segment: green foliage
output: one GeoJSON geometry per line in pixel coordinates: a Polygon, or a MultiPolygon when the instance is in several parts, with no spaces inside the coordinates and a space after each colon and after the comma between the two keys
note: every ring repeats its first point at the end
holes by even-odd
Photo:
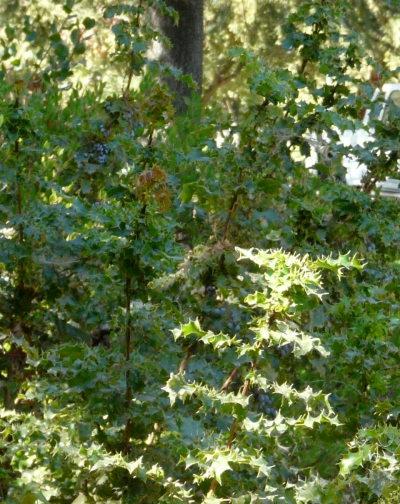
{"type": "MultiPolygon", "coordinates": [[[[280,41],[278,65],[264,64],[255,42],[252,50],[238,48],[236,34],[226,31],[220,43],[230,47],[229,62],[245,76],[236,83],[237,94],[243,90],[243,101],[227,100],[233,111],[216,103],[199,113],[195,102],[185,116],[176,117],[165,78],[172,70],[155,61],[150,49],[159,36],[148,20],[152,8],[174,17],[174,11],[163,1],[87,3],[37,0],[24,12],[14,4],[2,8],[0,106],[0,497],[4,503],[237,503],[279,502],[298,503],[397,502],[399,474],[399,265],[400,225],[398,201],[381,198],[375,182],[397,174],[398,118],[395,112],[384,123],[374,120],[374,139],[365,149],[341,145],[338,132],[361,127],[360,114],[371,105],[373,87],[362,81],[360,70],[367,64],[365,36],[349,30],[349,2],[308,1],[283,14],[279,2],[270,2],[281,21],[268,36],[280,41]],[[344,185],[343,156],[354,155],[367,165],[370,173],[362,191],[344,185]],[[325,138],[314,173],[304,167],[314,137],[325,138]]],[[[266,22],[264,9],[248,28],[251,39],[266,22]]],[[[218,28],[222,9],[207,26],[211,34],[218,28]]],[[[215,37],[207,43],[218,50],[215,37]]]]}
{"type": "MultiPolygon", "coordinates": [[[[194,357],[186,373],[172,374],[164,390],[168,392],[172,406],[187,405],[186,411],[191,412],[193,425],[205,434],[201,443],[196,438],[194,445],[186,445],[187,454],[183,455],[187,468],[198,466],[193,481],[200,484],[213,478],[221,487],[221,497],[232,497],[236,503],[240,499],[271,499],[279,497],[289,501],[293,499],[290,490],[284,491],[287,482],[302,472],[301,454],[287,453],[283,446],[298,444],[298,439],[307,437],[303,430],[316,428],[318,424],[340,425],[326,396],[308,386],[300,391],[287,383],[283,365],[278,363],[273,354],[281,352],[287,359],[293,353],[294,360],[307,355],[327,355],[319,339],[305,333],[301,329],[305,306],[314,297],[318,300],[322,295],[319,268],[332,267],[334,261],[321,259],[314,261],[280,251],[240,250],[240,259],[251,260],[260,270],[251,274],[243,272],[243,298],[238,300],[240,310],[250,306],[252,315],[244,326],[237,329],[235,338],[228,339],[225,335],[202,331],[198,321],[185,324],[175,334],[175,338],[191,338],[204,344],[204,350],[199,347],[196,358],[204,361],[196,374],[190,370],[196,366],[194,357]],[[206,361],[202,355],[208,346],[214,350],[215,357],[208,356],[206,361]],[[219,383],[214,381],[218,375],[227,379],[219,383]],[[292,303],[296,292],[296,304],[292,303]]],[[[308,449],[312,450],[314,441],[310,435],[308,449]]],[[[211,482],[210,493],[216,487],[211,482]]],[[[335,267],[339,271],[340,259],[335,267]]]]}

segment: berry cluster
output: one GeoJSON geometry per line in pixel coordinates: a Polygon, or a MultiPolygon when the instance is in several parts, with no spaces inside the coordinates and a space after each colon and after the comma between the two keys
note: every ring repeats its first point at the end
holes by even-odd
{"type": "Polygon", "coordinates": [[[268,394],[261,391],[259,391],[255,394],[254,395],[254,399],[256,402],[259,410],[266,415],[271,416],[269,417],[275,418],[277,411],[273,406],[274,403],[272,397],[268,394]]]}
{"type": "Polygon", "coordinates": [[[88,161],[91,163],[102,165],[106,164],[107,162],[110,151],[110,149],[107,144],[105,144],[101,142],[98,142],[94,144],[93,145],[89,152],[89,156],[88,161]]]}
{"type": "Polygon", "coordinates": [[[107,144],[100,142],[95,142],[88,147],[84,150],[79,151],[75,157],[77,162],[78,166],[93,165],[97,165],[104,166],[108,161],[110,152],[110,148],[107,144]]]}

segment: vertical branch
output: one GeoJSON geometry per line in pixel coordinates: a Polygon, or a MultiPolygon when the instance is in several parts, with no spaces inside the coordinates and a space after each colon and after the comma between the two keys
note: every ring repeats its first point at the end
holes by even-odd
{"type": "Polygon", "coordinates": [[[131,431],[131,421],[129,413],[129,409],[131,404],[132,398],[131,373],[130,366],[131,348],[132,326],[131,304],[132,296],[132,279],[129,273],[126,273],[125,282],[125,307],[126,311],[125,332],[125,364],[126,368],[125,375],[125,407],[128,415],[125,426],[124,435],[124,451],[129,452],[129,442],[131,431]]]}
{"type": "MultiPolygon", "coordinates": [[[[301,61],[297,71],[298,72],[298,76],[301,77],[305,72],[307,66],[310,61],[309,57],[308,56],[304,56],[301,61]]],[[[322,29],[321,22],[316,22],[313,27],[312,36],[315,37],[321,32],[322,29]]]]}
{"type": "MultiPolygon", "coordinates": [[[[228,449],[231,449],[235,440],[240,429],[241,425],[237,418],[234,418],[230,428],[229,433],[228,439],[226,445],[228,449]]],[[[222,391],[226,391],[236,376],[239,368],[234,368],[233,370],[225,381],[220,390],[222,391]]],[[[249,395],[250,389],[250,380],[246,378],[241,389],[241,393],[245,396],[249,395]]],[[[218,481],[214,478],[211,482],[209,490],[209,494],[214,495],[218,486],[218,481]]],[[[251,362],[251,367],[254,368],[255,364],[251,362]]]]}
{"type": "MultiPolygon", "coordinates": [[[[131,85],[133,76],[134,74],[134,55],[132,49],[129,58],[129,63],[127,75],[127,83],[124,92],[124,96],[127,96],[130,90],[131,85]]],[[[142,6],[142,0],[139,0],[136,17],[135,20],[135,26],[137,30],[139,30],[140,24],[140,17],[142,6]]]]}
{"type": "Polygon", "coordinates": [[[241,185],[244,176],[243,169],[240,167],[237,180],[237,187],[232,195],[229,205],[228,212],[227,216],[223,225],[222,240],[222,244],[226,241],[228,234],[229,228],[232,223],[232,221],[238,207],[239,202],[239,198],[242,190],[241,185]]]}
{"type": "MultiPolygon", "coordinates": [[[[20,217],[22,214],[22,194],[20,182],[21,177],[20,176],[19,168],[17,168],[16,192],[17,208],[17,213],[20,217]]],[[[18,228],[19,242],[22,243],[24,239],[24,231],[22,222],[19,222],[18,228]]],[[[14,144],[14,152],[17,159],[19,152],[19,142],[17,138],[14,144]]]]}
{"type": "Polygon", "coordinates": [[[179,373],[185,373],[187,369],[190,360],[193,355],[195,350],[196,344],[191,344],[187,349],[184,357],[181,361],[179,367],[179,373]]]}
{"type": "MultiPolygon", "coordinates": [[[[15,297],[15,314],[17,321],[14,325],[16,325],[22,322],[23,314],[29,312],[28,308],[32,300],[32,292],[28,292],[27,279],[26,280],[27,270],[27,259],[19,254],[17,257],[16,278],[15,297]]],[[[15,213],[19,221],[17,225],[17,238],[21,250],[25,242],[25,233],[24,226],[22,219],[24,208],[22,181],[22,168],[23,164],[20,159],[20,144],[18,136],[15,140],[13,149],[14,153],[16,167],[15,190],[15,200],[16,204],[15,213]]],[[[18,96],[15,101],[15,108],[18,109],[20,101],[18,96]]]]}
{"type": "MultiPolygon", "coordinates": [[[[21,181],[20,164],[18,160],[20,150],[19,149],[19,139],[17,138],[14,143],[14,152],[17,164],[16,181],[16,205],[17,203],[16,213],[19,218],[21,218],[23,210],[22,189],[21,185],[21,181]]],[[[25,277],[23,260],[19,258],[18,260],[17,279],[17,290],[20,294],[24,291],[24,287],[25,277]]],[[[20,221],[17,227],[18,229],[18,241],[20,246],[22,246],[24,242],[24,227],[22,222],[20,221]]],[[[18,99],[16,103],[18,107],[18,99]]]]}
{"type": "Polygon", "coordinates": [[[125,362],[127,367],[126,372],[126,387],[125,398],[127,406],[129,405],[132,398],[132,390],[130,382],[130,374],[129,364],[131,352],[131,342],[132,328],[131,305],[131,285],[132,281],[130,275],[126,273],[125,288],[125,302],[126,314],[125,337],[125,362]]]}
{"type": "Polygon", "coordinates": [[[229,228],[237,207],[239,195],[239,189],[237,189],[234,193],[231,199],[231,201],[229,207],[227,216],[223,226],[222,240],[223,244],[226,241],[228,233],[229,228]]]}
{"type": "MultiPolygon", "coordinates": [[[[133,76],[133,67],[132,63],[130,63],[128,73],[127,80],[127,84],[124,93],[125,96],[127,96],[129,92],[133,76]]],[[[131,57],[130,59],[132,59],[131,57]]]]}
{"type": "MultiPolygon", "coordinates": [[[[10,325],[11,336],[18,338],[24,336],[23,328],[26,328],[26,324],[23,324],[25,310],[30,304],[31,298],[27,298],[25,258],[17,255],[16,280],[14,294],[14,311],[10,325]]],[[[13,385],[22,377],[24,369],[26,356],[21,347],[12,340],[10,349],[7,355],[7,380],[4,390],[4,403],[5,407],[10,409],[14,408],[15,391],[13,391],[13,385]]],[[[21,183],[22,179],[21,172],[21,164],[19,160],[20,149],[19,142],[19,138],[16,137],[13,148],[16,164],[15,197],[16,204],[15,213],[19,220],[17,227],[17,239],[19,245],[22,249],[25,239],[24,226],[22,222],[23,206],[23,199],[21,183]]],[[[18,96],[14,104],[16,108],[20,105],[18,96]]]]}
{"type": "MultiPolygon", "coordinates": [[[[125,270],[125,309],[126,313],[125,326],[125,347],[124,351],[125,357],[125,365],[126,369],[125,374],[125,407],[127,415],[123,440],[124,451],[128,452],[130,448],[129,442],[130,440],[132,429],[132,423],[129,413],[129,409],[132,401],[133,395],[131,380],[131,375],[130,362],[131,354],[132,334],[133,330],[132,323],[132,316],[131,305],[133,296],[132,281],[133,280],[131,272],[129,270],[125,270]]],[[[138,259],[133,258],[136,268],[138,281],[142,279],[138,259]]],[[[141,209],[140,213],[141,219],[144,219],[146,214],[146,204],[144,204],[141,209]]],[[[138,238],[141,229],[140,226],[133,235],[132,238],[138,238]]],[[[140,219],[139,223],[144,223],[140,219]]]]}

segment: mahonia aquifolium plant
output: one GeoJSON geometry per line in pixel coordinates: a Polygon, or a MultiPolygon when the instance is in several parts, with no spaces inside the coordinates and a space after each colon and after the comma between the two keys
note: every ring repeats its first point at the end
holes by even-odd
{"type": "Polygon", "coordinates": [[[305,435],[310,445],[317,442],[320,429],[334,428],[340,425],[326,394],[309,386],[299,390],[292,384],[281,380],[282,375],[273,353],[285,350],[284,355],[292,354],[293,363],[317,354],[325,358],[328,354],[323,345],[323,335],[313,335],[304,330],[304,320],[309,302],[321,301],[324,295],[320,273],[325,269],[334,270],[340,278],[343,268],[361,268],[359,260],[346,256],[313,259],[277,250],[237,249],[239,261],[249,261],[257,266],[255,271],[247,272],[242,280],[249,292],[242,301],[243,309],[250,312],[251,317],[239,334],[231,335],[203,330],[198,319],[185,324],[172,332],[176,340],[192,344],[199,341],[198,352],[176,373],[172,373],[164,389],[168,394],[174,411],[180,404],[184,405],[185,416],[177,410],[174,422],[181,427],[178,435],[185,446],[181,462],[192,475],[192,482],[204,495],[204,502],[271,502],[276,499],[288,502],[295,500],[297,488],[293,483],[305,477],[307,472],[302,466],[301,454],[292,449],[305,435]],[[192,430],[192,439],[185,436],[186,429],[192,430]],[[206,370],[211,365],[214,371],[212,377],[206,370]],[[196,367],[196,359],[203,363],[196,367]]]}

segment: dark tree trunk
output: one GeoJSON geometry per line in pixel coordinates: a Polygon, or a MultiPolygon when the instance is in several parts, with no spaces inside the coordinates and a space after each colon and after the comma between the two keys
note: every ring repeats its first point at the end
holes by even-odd
{"type": "MultiPolygon", "coordinates": [[[[191,75],[197,86],[196,92],[201,95],[202,85],[203,59],[203,45],[204,31],[203,27],[204,7],[204,0],[166,0],[166,4],[178,12],[179,18],[177,25],[172,18],[164,16],[156,16],[156,22],[161,32],[168,38],[171,43],[171,47],[163,47],[162,59],[180,70],[185,74],[191,75]]],[[[171,77],[167,81],[171,89],[176,95],[176,108],[178,112],[183,112],[186,108],[186,99],[192,95],[193,91],[189,86],[171,77]]]]}

